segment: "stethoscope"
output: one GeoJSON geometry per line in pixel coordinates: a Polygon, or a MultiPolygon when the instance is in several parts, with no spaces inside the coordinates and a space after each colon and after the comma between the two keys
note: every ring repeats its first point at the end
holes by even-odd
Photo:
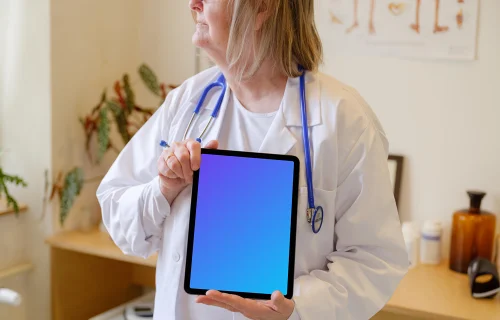
{"type": "MultiPolygon", "coordinates": [[[[323,209],[321,206],[315,207],[314,202],[314,196],[312,180],[312,173],[310,155],[310,151],[308,131],[308,125],[306,107],[305,84],[305,70],[300,77],[300,98],[302,122],[304,151],[308,194],[308,207],[306,211],[307,222],[311,225],[313,233],[318,233],[322,226],[323,220],[323,209]]],[[[198,102],[196,107],[183,135],[183,142],[186,138],[189,130],[198,116],[206,97],[210,90],[216,87],[220,87],[222,91],[219,96],[217,103],[211,115],[210,119],[199,136],[196,140],[201,143],[203,135],[206,133],[208,128],[218,115],[225,93],[227,87],[225,77],[221,74],[216,81],[208,85],[204,90],[198,102]]],[[[161,141],[160,145],[164,147],[169,145],[165,141],[161,141]]]]}

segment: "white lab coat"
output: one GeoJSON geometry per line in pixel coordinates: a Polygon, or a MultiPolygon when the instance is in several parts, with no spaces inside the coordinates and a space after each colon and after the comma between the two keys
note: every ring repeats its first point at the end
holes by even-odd
{"type": "MultiPolygon", "coordinates": [[[[323,206],[325,218],[321,231],[314,235],[306,219],[307,192],[302,141],[302,128],[299,99],[299,78],[288,79],[282,107],[278,112],[260,148],[260,152],[295,155],[301,160],[298,213],[294,292],[295,310],[290,319],[312,320],[327,319],[369,319],[384,306],[407,271],[408,261],[388,171],[388,143],[382,127],[368,105],[355,90],[324,74],[308,72],[306,76],[306,89],[315,203],[323,206]]],[[[170,206],[162,195],[158,187],[157,159],[162,151],[158,144],[160,140],[180,141],[202,89],[217,78],[219,71],[215,66],[192,77],[170,93],[161,107],[123,149],[98,188],[97,194],[102,210],[103,221],[113,239],[125,254],[147,257],[157,251],[155,319],[171,320],[189,319],[228,320],[233,319],[232,313],[223,309],[194,303],[195,297],[186,294],[183,288],[185,260],[189,218],[191,187],[184,189],[170,206]]],[[[218,90],[212,90],[205,103],[205,108],[190,137],[198,136],[212,110],[219,95],[218,90]]],[[[209,131],[203,142],[217,139],[224,117],[225,108],[230,91],[229,86],[219,116],[209,131]]],[[[235,319],[245,319],[240,313],[235,319]]]]}

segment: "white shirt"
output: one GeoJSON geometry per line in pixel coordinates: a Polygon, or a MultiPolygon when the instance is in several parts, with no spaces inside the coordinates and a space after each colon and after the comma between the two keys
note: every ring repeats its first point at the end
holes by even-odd
{"type": "MultiPolygon", "coordinates": [[[[316,204],[324,208],[324,221],[320,233],[314,234],[306,220],[307,188],[304,166],[301,113],[298,78],[288,78],[281,107],[276,113],[263,141],[250,145],[260,145],[259,152],[294,155],[300,160],[300,171],[293,300],[296,308],[290,320],[344,319],[369,319],[385,305],[408,269],[409,263],[394,197],[388,167],[388,140],[376,116],[356,90],[325,74],[306,72],[305,82],[314,194],[316,204]]],[[[214,67],[194,76],[169,93],[164,103],[133,137],[121,152],[98,187],[97,195],[102,211],[103,222],[117,246],[126,254],[142,257],[158,252],[154,320],[231,320],[234,316],[227,310],[194,303],[196,297],[184,292],[184,278],[191,197],[191,188],[185,188],[171,204],[160,193],[157,165],[157,160],[163,150],[158,145],[160,140],[180,141],[203,89],[220,76],[220,70],[214,67]]],[[[222,130],[223,119],[228,115],[230,92],[228,87],[218,117],[203,139],[204,143],[213,140],[231,141],[230,135],[242,133],[235,129],[222,130]]],[[[199,119],[189,137],[197,137],[214,108],[220,92],[214,90],[207,98],[199,119]]],[[[249,126],[247,135],[263,136],[249,126]]],[[[246,148],[242,143],[235,139],[235,149],[246,148]]],[[[236,319],[245,319],[239,313],[236,319]]]]}
{"type": "Polygon", "coordinates": [[[219,141],[219,149],[233,150],[254,152],[258,152],[265,137],[277,112],[263,113],[251,112],[243,106],[232,92],[228,102],[227,108],[221,130],[219,141]]]}

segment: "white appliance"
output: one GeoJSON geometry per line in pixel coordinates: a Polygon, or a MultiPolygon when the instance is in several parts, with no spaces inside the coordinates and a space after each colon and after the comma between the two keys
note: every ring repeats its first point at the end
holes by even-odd
{"type": "Polygon", "coordinates": [[[12,290],[5,288],[0,288],[0,304],[6,304],[14,306],[19,306],[21,303],[21,296],[16,292],[12,290]]]}
{"type": "Polygon", "coordinates": [[[116,307],[101,314],[94,316],[88,320],[152,320],[153,318],[154,300],[155,292],[153,291],[122,305],[116,307]]]}

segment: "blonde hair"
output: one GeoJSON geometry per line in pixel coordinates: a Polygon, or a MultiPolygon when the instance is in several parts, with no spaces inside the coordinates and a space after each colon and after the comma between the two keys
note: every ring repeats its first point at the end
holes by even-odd
{"type": "Polygon", "coordinates": [[[298,77],[302,72],[298,69],[301,65],[305,70],[316,71],[322,60],[322,45],[314,21],[314,0],[230,0],[228,9],[232,10],[232,14],[226,58],[230,68],[237,68],[237,75],[242,79],[251,77],[260,67],[264,59],[270,57],[278,71],[290,77],[298,77]],[[256,17],[263,5],[269,14],[258,32],[255,31],[256,17]],[[249,53],[245,51],[249,42],[254,44],[250,63],[247,59],[249,53]]]}

